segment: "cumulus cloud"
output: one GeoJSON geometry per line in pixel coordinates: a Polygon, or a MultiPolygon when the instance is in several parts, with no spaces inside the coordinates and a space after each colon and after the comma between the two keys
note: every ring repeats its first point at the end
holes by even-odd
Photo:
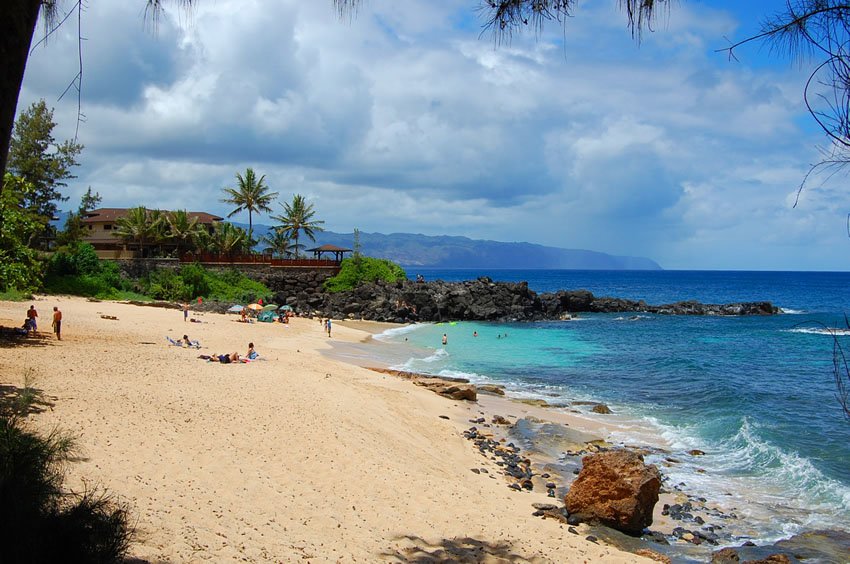
{"type": "MultiPolygon", "coordinates": [[[[252,165],[284,199],[297,192],[309,196],[329,228],[339,231],[420,232],[538,243],[652,257],[664,266],[679,268],[835,268],[838,263],[828,252],[807,252],[807,247],[831,248],[844,243],[839,226],[850,201],[830,183],[807,191],[796,209],[788,201],[816,153],[817,134],[806,128],[801,97],[803,71],[784,64],[734,63],[714,51],[742,25],[740,15],[690,2],[673,7],[667,20],[637,46],[625,28],[625,16],[606,3],[583,4],[565,28],[549,24],[539,36],[525,33],[498,47],[479,27],[472,1],[453,0],[447,2],[374,0],[361,4],[356,18],[340,21],[330,2],[231,0],[197,3],[192,16],[169,11],[155,35],[145,30],[141,1],[94,3],[84,12],[83,165],[68,195],[75,199],[91,185],[109,206],[145,205],[226,213],[220,191],[239,172],[252,165]]],[[[69,26],[31,56],[19,109],[42,96],[57,107],[58,137],[73,135],[76,100],[54,101],[76,72],[76,30],[69,26]]]]}

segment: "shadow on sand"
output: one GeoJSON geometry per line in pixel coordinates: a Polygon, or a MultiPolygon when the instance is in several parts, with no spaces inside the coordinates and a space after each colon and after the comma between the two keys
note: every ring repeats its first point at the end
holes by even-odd
{"type": "Polygon", "coordinates": [[[48,409],[53,409],[55,398],[49,398],[45,397],[42,390],[28,385],[21,387],[5,384],[0,384],[0,414],[12,414],[20,416],[26,416],[41,413],[48,409]]]}
{"type": "Polygon", "coordinates": [[[32,336],[21,333],[19,328],[0,326],[0,348],[39,347],[48,346],[57,339],[52,333],[44,332],[38,332],[32,336]]]}
{"type": "Polygon", "coordinates": [[[482,562],[497,563],[535,562],[513,552],[510,544],[502,542],[494,543],[467,537],[461,538],[445,539],[432,543],[417,536],[407,535],[394,539],[398,541],[403,539],[414,545],[408,548],[382,554],[383,557],[387,557],[399,562],[422,564],[445,563],[478,563],[482,562]]]}

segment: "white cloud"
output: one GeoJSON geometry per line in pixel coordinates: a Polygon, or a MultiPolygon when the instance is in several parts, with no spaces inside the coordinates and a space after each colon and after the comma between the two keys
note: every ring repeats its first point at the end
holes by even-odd
{"type": "MultiPolygon", "coordinates": [[[[331,2],[221,0],[199,3],[189,22],[166,16],[156,37],[143,30],[141,2],[93,3],[84,14],[85,43],[83,166],[68,194],[76,199],[90,184],[110,206],[149,205],[226,212],[219,194],[237,172],[251,165],[284,197],[296,191],[310,196],[330,229],[462,235],[649,256],[669,267],[844,268],[831,250],[842,244],[843,215],[850,202],[833,183],[807,190],[795,210],[788,201],[815,154],[817,136],[799,129],[806,119],[800,99],[803,71],[784,65],[733,63],[714,51],[741,24],[732,15],[697,3],[673,6],[669,21],[636,45],[625,28],[625,18],[606,3],[582,4],[565,29],[549,24],[538,38],[524,34],[497,48],[488,34],[479,39],[480,25],[468,0],[442,2],[370,0],[351,22],[338,20],[331,2]]],[[[75,72],[75,32],[69,28],[31,57],[20,108],[41,96],[54,101],[75,72]]],[[[58,138],[71,136],[76,113],[75,100],[65,99],[57,104],[58,138]]]]}

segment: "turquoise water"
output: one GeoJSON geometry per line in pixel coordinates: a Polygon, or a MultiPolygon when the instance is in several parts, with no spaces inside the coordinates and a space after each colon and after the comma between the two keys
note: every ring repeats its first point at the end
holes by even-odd
{"type": "MultiPolygon", "coordinates": [[[[575,321],[514,324],[466,323],[424,324],[387,332],[380,339],[406,346],[406,357],[391,359],[398,368],[504,384],[512,395],[542,398],[557,405],[579,400],[603,401],[613,409],[620,426],[614,438],[625,442],[649,436],[676,454],[697,448],[707,453],[697,461],[663,469],[673,484],[684,482],[690,492],[732,507],[765,541],[816,528],[844,528],[850,517],[850,423],[837,403],[833,369],[833,339],[822,327],[842,327],[844,310],[850,311],[849,273],[751,273],[516,271],[493,272],[419,271],[430,279],[468,279],[484,273],[497,280],[527,280],[533,290],[589,288],[594,293],[661,303],[693,298],[710,303],[766,299],[794,313],[768,317],[702,317],[607,314],[587,314],[575,321]],[[449,339],[445,348],[440,344],[443,333],[449,339]]],[[[838,339],[850,352],[850,337],[840,334],[838,339]]]]}

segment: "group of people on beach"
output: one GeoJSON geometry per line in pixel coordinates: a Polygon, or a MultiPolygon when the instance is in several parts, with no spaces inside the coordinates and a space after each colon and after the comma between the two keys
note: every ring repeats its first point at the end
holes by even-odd
{"type": "MultiPolygon", "coordinates": [[[[26,331],[27,335],[35,336],[37,333],[38,313],[33,304],[27,311],[27,316],[24,323],[23,328],[26,331]]],[[[62,313],[57,306],[53,306],[53,317],[52,326],[53,330],[56,335],[58,340],[61,340],[61,331],[62,313]]]]}

